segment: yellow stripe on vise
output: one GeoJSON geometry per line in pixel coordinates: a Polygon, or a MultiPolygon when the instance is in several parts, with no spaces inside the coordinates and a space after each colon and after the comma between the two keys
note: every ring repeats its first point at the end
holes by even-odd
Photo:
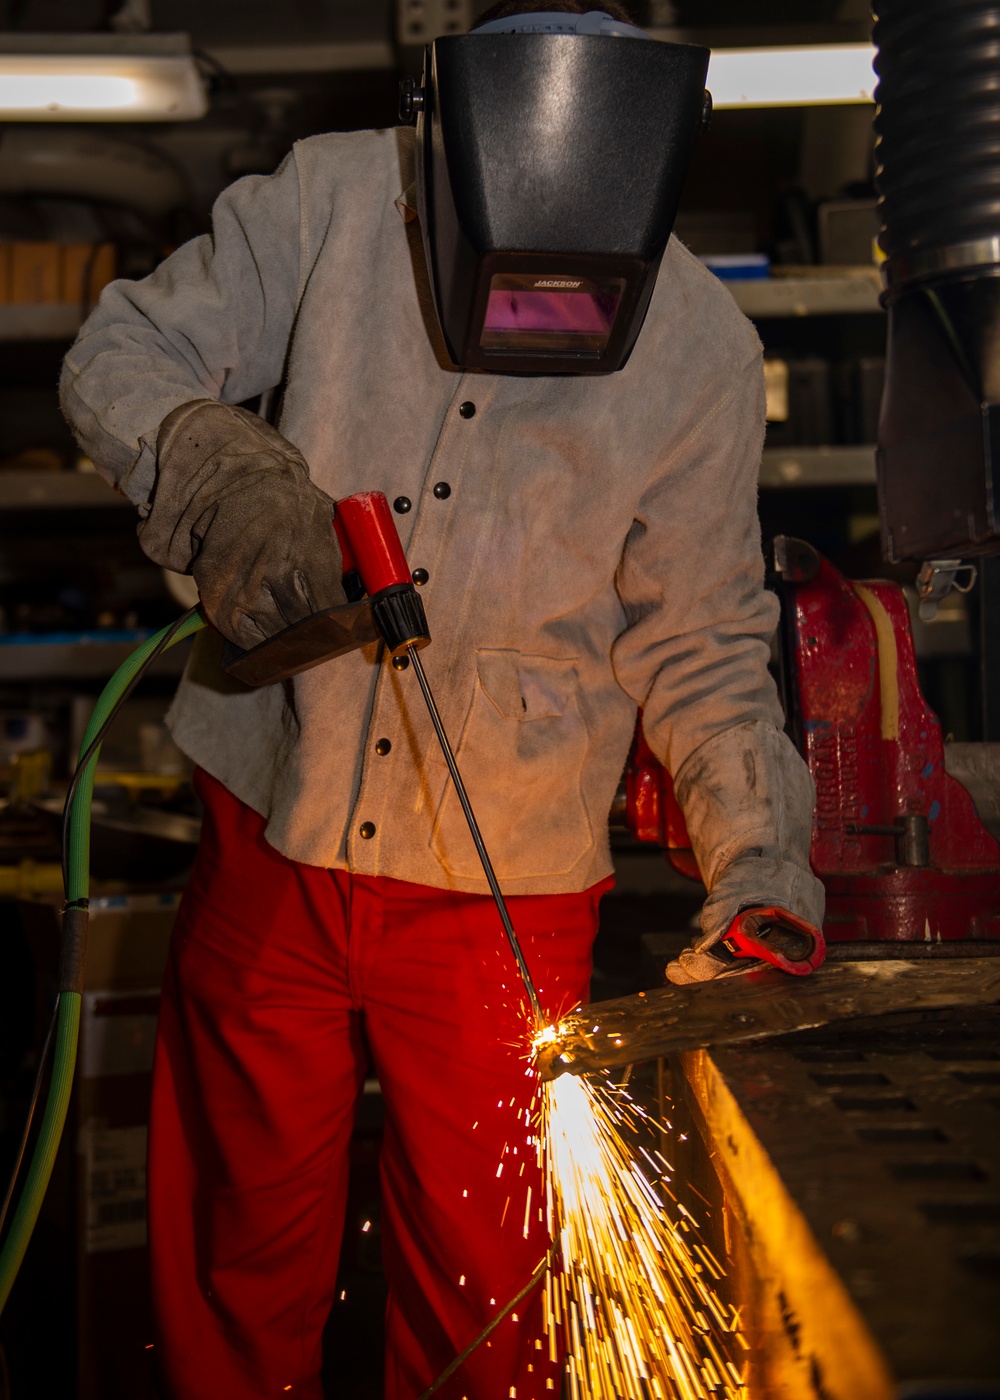
{"type": "Polygon", "coordinates": [[[853,583],[852,587],[872,617],[876,632],[879,670],[881,713],[881,737],[885,740],[897,740],[899,736],[898,658],[896,638],[892,622],[885,607],[869,588],[859,583],[853,583]]]}

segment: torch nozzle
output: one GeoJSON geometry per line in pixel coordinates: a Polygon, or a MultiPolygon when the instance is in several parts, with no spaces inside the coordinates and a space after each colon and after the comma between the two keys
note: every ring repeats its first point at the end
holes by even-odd
{"type": "Polygon", "coordinates": [[[540,1078],[544,1082],[551,1081],[567,1071],[570,1067],[571,1059],[565,1052],[565,1044],[568,1034],[568,1027],[561,1022],[544,1025],[537,1029],[532,1041],[532,1051],[534,1064],[540,1078]]]}

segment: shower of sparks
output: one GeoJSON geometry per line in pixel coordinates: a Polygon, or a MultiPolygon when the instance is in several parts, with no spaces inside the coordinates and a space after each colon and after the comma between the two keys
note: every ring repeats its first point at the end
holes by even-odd
{"type": "MultiPolygon", "coordinates": [[[[673,1169],[658,1148],[664,1129],[620,1085],[565,1074],[542,1085],[539,1148],[544,1169],[548,1227],[558,1247],[559,1263],[546,1274],[544,1309],[550,1359],[564,1352],[571,1400],[745,1400],[743,1377],[727,1353],[743,1353],[737,1313],[720,1302],[714,1287],[723,1272],[709,1250],[699,1242],[692,1218],[668,1189],[673,1169]]],[[[559,1038],[558,1028],[549,1028],[534,1039],[536,1049],[559,1038]]]]}

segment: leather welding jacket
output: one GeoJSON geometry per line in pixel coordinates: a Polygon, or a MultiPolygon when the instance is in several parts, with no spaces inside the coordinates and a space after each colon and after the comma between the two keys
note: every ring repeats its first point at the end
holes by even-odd
{"type": "MultiPolygon", "coordinates": [[[[760,342],[727,290],[672,238],[638,342],[624,370],[602,377],[523,377],[460,372],[447,364],[432,317],[417,228],[399,196],[412,182],[413,132],[393,130],[324,135],[300,142],[274,176],[243,178],[218,198],[212,234],[192,240],[143,281],[111,283],[66,358],[61,402],[78,439],[101,471],[144,512],[155,485],[157,427],[175,406],[205,396],[236,404],[283,384],[279,429],[303,453],[315,482],[334,498],[376,488],[398,503],[395,517],[410,566],[429,574],[422,591],[433,640],[423,658],[499,877],[507,893],[578,892],[612,871],[606,823],[641,705],[647,740],[676,777],[710,888],[736,863],[746,877],[725,893],[715,919],[731,918],[738,904],[770,899],[817,920],[823,896],[807,868],[812,789],[805,767],[781,733],[782,717],[767,662],[779,604],[764,588],[756,496],[764,417],[760,342]]],[[[251,691],[222,676],[217,638],[200,636],[168,720],[179,747],[267,819],[268,842],[297,861],[468,892],[487,888],[412,673],[381,664],[375,645],[282,683],[251,691]]]]}

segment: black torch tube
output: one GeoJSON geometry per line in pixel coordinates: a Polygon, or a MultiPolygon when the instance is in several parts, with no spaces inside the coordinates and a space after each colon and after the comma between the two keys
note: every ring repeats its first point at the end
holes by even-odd
{"type": "Polygon", "coordinates": [[[417,648],[411,645],[408,650],[424,699],[481,863],[525,988],[535,1018],[536,1030],[542,1029],[546,1023],[539,999],[484,842],[422,664],[417,648]]]}

